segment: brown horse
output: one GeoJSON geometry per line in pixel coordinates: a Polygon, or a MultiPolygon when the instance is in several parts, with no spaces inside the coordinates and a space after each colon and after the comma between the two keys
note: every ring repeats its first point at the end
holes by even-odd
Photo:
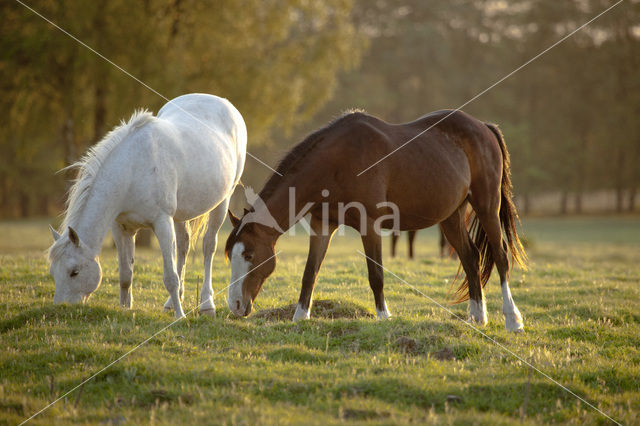
{"type": "Polygon", "coordinates": [[[225,254],[231,261],[231,283],[228,300],[230,310],[237,315],[248,315],[263,284],[275,267],[275,244],[281,234],[290,228],[306,214],[310,215],[310,247],[302,281],[302,287],[294,320],[309,318],[314,284],[334,232],[341,223],[360,232],[367,260],[368,275],[379,319],[390,317],[383,291],[381,228],[397,231],[422,229],[440,223],[447,238],[458,254],[466,276],[458,288],[456,303],[469,299],[469,319],[483,325],[487,320],[483,289],[495,264],[500,275],[506,328],[513,331],[523,330],[522,318],[511,296],[507,280],[509,269],[508,249],[516,263],[524,264],[525,255],[516,231],[517,212],[512,201],[509,157],[502,134],[495,125],[484,123],[460,111],[437,111],[407,124],[390,124],[361,112],[348,113],[310,135],[287,154],[259,194],[259,199],[241,219],[229,214],[234,228],[226,243],[225,254]],[[468,202],[476,213],[469,232],[465,224],[465,211],[468,202]],[[374,166],[369,167],[413,138],[416,138],[374,166]],[[428,132],[419,133],[432,126],[428,132]]]}

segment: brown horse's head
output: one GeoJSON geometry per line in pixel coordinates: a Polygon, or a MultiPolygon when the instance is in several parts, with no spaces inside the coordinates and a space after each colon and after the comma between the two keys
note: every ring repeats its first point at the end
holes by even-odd
{"type": "Polygon", "coordinates": [[[253,302],[260,291],[266,279],[275,270],[276,260],[274,248],[277,236],[271,228],[254,222],[244,223],[247,211],[242,219],[235,217],[229,210],[229,215],[233,228],[227,240],[225,248],[225,258],[230,259],[231,269],[230,284],[228,288],[228,304],[230,311],[239,316],[247,316],[251,311],[253,302]]]}

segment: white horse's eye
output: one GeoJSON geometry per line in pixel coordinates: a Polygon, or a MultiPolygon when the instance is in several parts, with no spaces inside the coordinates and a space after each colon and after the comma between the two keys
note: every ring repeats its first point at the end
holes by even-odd
{"type": "Polygon", "coordinates": [[[70,277],[74,277],[78,275],[79,273],[80,272],[76,269],[73,269],[70,273],[70,277]]]}

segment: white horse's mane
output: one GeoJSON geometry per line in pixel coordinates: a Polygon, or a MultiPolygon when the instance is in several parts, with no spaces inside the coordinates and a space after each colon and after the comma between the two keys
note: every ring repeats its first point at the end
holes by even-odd
{"type": "MultiPolygon", "coordinates": [[[[122,119],[121,124],[106,134],[102,140],[90,148],[87,152],[80,160],[61,170],[62,171],[74,169],[79,169],[73,184],[69,190],[63,222],[60,228],[60,233],[64,232],[71,223],[78,217],[87,200],[89,194],[96,177],[102,165],[108,156],[118,144],[122,142],[132,131],[155,119],[152,113],[145,109],[135,110],[127,123],[122,119]]],[[[49,259],[54,260],[55,256],[57,244],[54,243],[49,250],[49,259]]]]}

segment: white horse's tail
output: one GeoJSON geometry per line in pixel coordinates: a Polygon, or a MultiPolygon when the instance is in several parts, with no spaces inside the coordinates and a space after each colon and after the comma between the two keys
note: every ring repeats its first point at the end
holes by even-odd
{"type": "Polygon", "coordinates": [[[187,222],[189,228],[190,234],[190,247],[194,248],[199,238],[206,232],[208,223],[209,213],[206,213],[187,222]]]}

